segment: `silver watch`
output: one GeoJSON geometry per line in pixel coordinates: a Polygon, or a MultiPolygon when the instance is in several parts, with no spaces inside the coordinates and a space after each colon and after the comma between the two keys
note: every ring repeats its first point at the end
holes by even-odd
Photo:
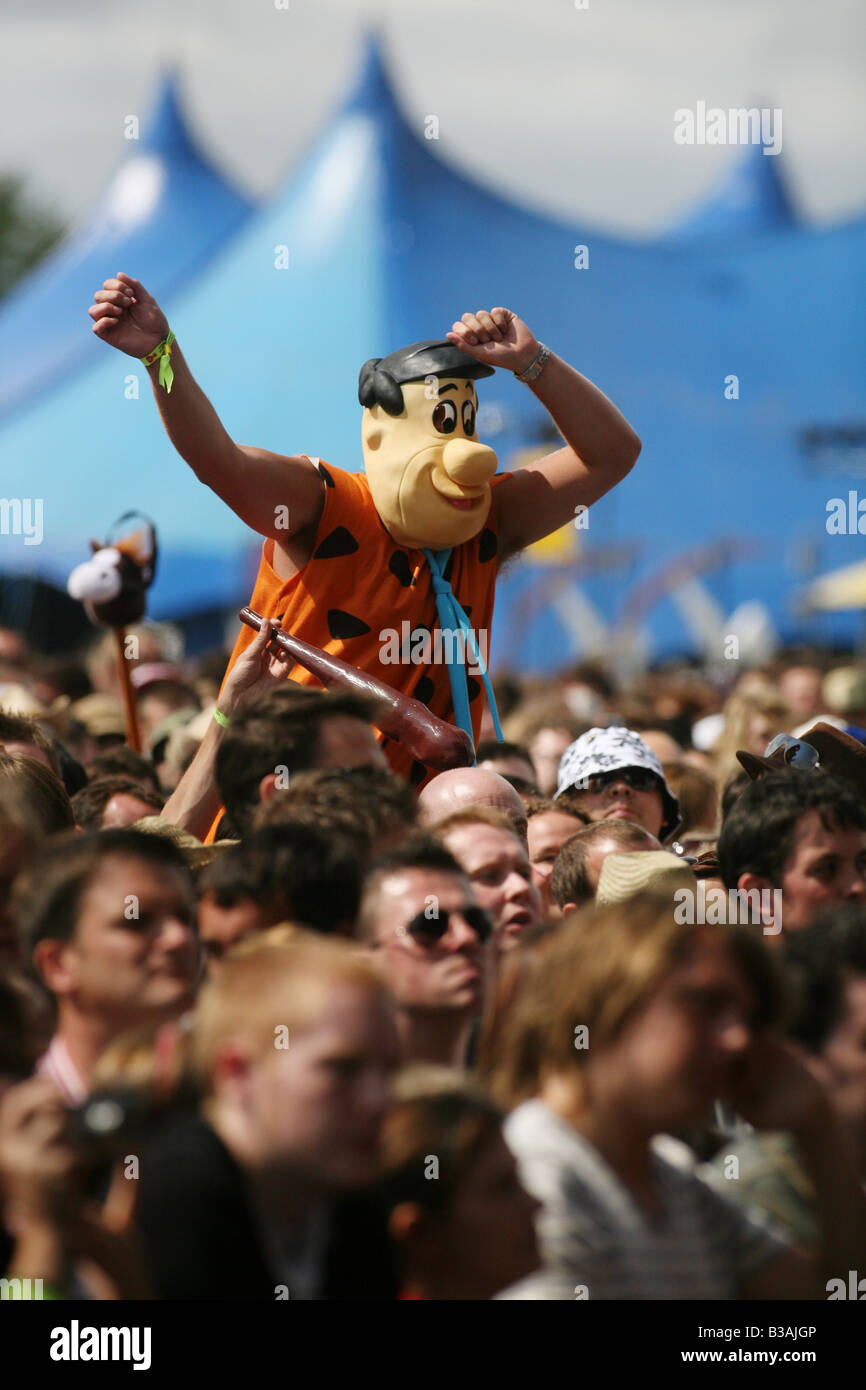
{"type": "Polygon", "coordinates": [[[536,380],[542,371],[551,354],[549,348],[540,343],[538,353],[531,363],[523,372],[515,373],[516,379],[525,383],[530,383],[536,380]]]}

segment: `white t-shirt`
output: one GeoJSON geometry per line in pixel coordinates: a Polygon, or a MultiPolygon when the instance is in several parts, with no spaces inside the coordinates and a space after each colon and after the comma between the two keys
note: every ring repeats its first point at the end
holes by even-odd
{"type": "Polygon", "coordinates": [[[654,1219],[639,1204],[598,1151],[539,1099],[522,1103],[508,1118],[503,1131],[517,1162],[525,1188],[543,1204],[536,1223],[545,1269],[498,1295],[505,1299],[721,1300],[739,1297],[739,1282],[787,1246],[784,1236],[758,1213],[736,1205],[697,1175],[687,1147],[663,1135],[652,1142],[651,1177],[661,1203],[661,1215],[654,1219]]]}

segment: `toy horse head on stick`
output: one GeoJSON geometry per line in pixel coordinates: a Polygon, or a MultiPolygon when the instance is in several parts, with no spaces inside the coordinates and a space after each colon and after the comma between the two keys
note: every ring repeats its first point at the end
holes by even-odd
{"type": "Polygon", "coordinates": [[[144,615],[146,607],[146,592],[154,578],[157,553],[156,533],[153,524],[135,512],[128,512],[115,523],[112,532],[132,518],[139,518],[143,524],[123,537],[103,543],[91,541],[93,556],[75,568],[68,579],[67,590],[71,597],[83,602],[88,616],[94,624],[112,628],[124,627],[139,621],[144,615]]]}
{"type": "Polygon", "coordinates": [[[135,518],[142,524],[118,539],[110,539],[104,544],[91,540],[92,557],[75,568],[69,578],[66,588],[71,597],[82,602],[90,619],[94,624],[112,629],[115,636],[119,680],[125,706],[127,741],[135,751],[141,751],[134,692],[131,681],[124,628],[139,621],[146,612],[146,592],[154,578],[157,554],[156,530],[152,523],[137,512],[131,511],[122,515],[110,530],[115,534],[123,524],[135,518]]]}

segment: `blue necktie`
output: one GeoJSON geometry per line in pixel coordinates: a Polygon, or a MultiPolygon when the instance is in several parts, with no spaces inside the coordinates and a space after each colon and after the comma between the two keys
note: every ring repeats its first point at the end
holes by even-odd
{"type": "MultiPolygon", "coordinates": [[[[469,649],[474,664],[481,674],[497,738],[501,742],[503,738],[494,693],[487,669],[478,649],[473,630],[466,614],[453,592],[444,572],[452,553],[451,549],[435,552],[424,548],[423,552],[430,568],[440,625],[443,631],[461,631],[463,655],[469,649]]],[[[469,704],[465,659],[459,663],[447,662],[456,722],[468,735],[475,746],[469,704]]]]}

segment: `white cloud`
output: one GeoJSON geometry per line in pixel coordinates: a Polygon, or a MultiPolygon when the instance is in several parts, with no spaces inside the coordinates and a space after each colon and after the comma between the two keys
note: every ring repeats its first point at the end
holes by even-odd
{"type": "Polygon", "coordinates": [[[397,2],[359,5],[358,0],[290,0],[290,10],[276,10],[272,0],[155,0],[127,7],[110,0],[78,0],[74,16],[65,0],[5,0],[0,11],[0,41],[5,59],[4,108],[16,116],[0,127],[0,170],[26,171],[34,191],[67,216],[84,215],[128,150],[121,127],[125,114],[144,115],[161,66],[179,62],[193,126],[202,144],[240,185],[260,197],[275,189],[351,83],[365,20],[380,13],[400,101],[418,127],[431,111],[441,118],[439,153],[494,187],[561,216],[622,230],[651,231],[706,194],[729,167],[730,150],[676,148],[672,140],[673,110],[702,98],[716,105],[783,105],[785,125],[784,162],[810,216],[823,221],[852,212],[866,202],[866,168],[861,101],[866,9],[837,0],[647,0],[592,0],[584,12],[567,0],[441,0],[434,6],[397,2]]]}

